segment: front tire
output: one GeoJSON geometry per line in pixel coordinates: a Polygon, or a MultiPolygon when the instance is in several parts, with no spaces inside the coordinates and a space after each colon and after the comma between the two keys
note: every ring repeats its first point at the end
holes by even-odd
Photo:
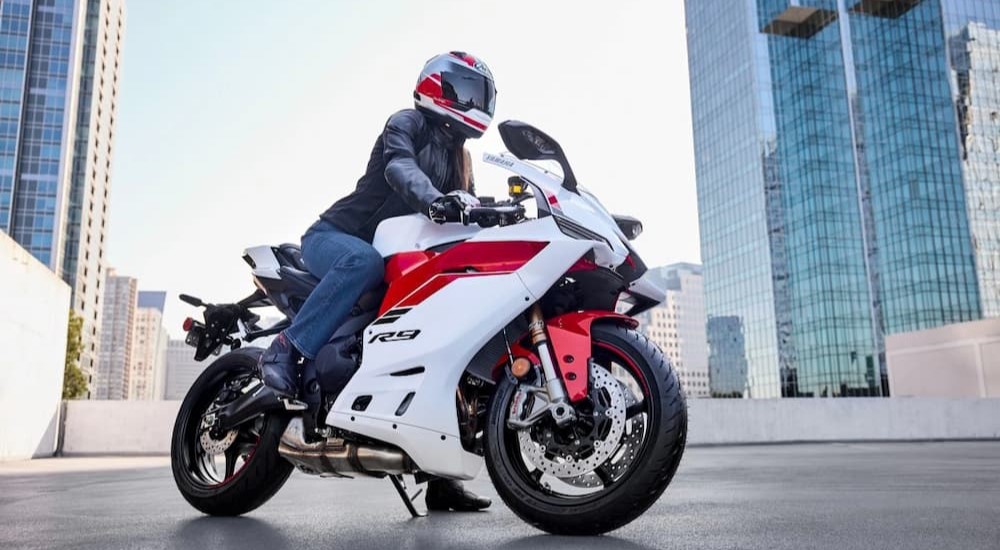
{"type": "MultiPolygon", "coordinates": [[[[660,350],[642,334],[619,326],[595,325],[592,329],[592,351],[595,363],[610,372],[628,372],[633,381],[618,379],[621,384],[642,393],[642,404],[634,403],[629,408],[631,434],[622,436],[620,449],[591,473],[565,480],[545,473],[542,468],[533,466],[530,457],[523,451],[525,443],[507,424],[517,386],[505,377],[501,380],[490,404],[486,446],[486,465],[496,490],[508,507],[529,524],[550,533],[564,535],[596,535],[616,529],[636,519],[660,497],[674,476],[684,451],[687,425],[686,401],[677,376],[660,350]],[[625,448],[625,440],[634,441],[634,448],[625,448]],[[562,481],[567,481],[564,489],[559,489],[562,481]]],[[[541,427],[547,436],[558,428],[541,427]]],[[[551,446],[554,439],[546,440],[551,446]]]]}
{"type": "Polygon", "coordinates": [[[171,448],[171,460],[174,479],[182,495],[193,507],[206,514],[218,516],[237,516],[256,509],[276,494],[291,474],[293,466],[278,454],[278,445],[288,419],[278,415],[264,415],[239,426],[219,439],[206,438],[202,415],[226,392],[258,382],[255,366],[263,350],[256,348],[244,348],[230,352],[216,360],[198,377],[182,403],[174,427],[171,448]],[[217,456],[225,457],[221,472],[216,462],[217,456]],[[210,447],[219,446],[209,451],[205,450],[206,441],[210,447]]]}

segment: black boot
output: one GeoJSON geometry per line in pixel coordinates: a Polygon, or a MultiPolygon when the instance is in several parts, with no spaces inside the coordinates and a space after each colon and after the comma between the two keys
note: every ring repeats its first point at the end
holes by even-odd
{"type": "Polygon", "coordinates": [[[269,347],[261,356],[259,366],[263,379],[264,384],[270,388],[281,397],[289,399],[295,399],[298,393],[299,385],[298,365],[300,354],[283,333],[278,334],[269,347]]]}
{"type": "Polygon", "coordinates": [[[460,511],[476,511],[488,508],[491,504],[491,500],[486,497],[479,496],[465,489],[461,481],[442,479],[433,479],[428,482],[426,497],[426,503],[428,510],[445,511],[451,510],[460,511]]]}

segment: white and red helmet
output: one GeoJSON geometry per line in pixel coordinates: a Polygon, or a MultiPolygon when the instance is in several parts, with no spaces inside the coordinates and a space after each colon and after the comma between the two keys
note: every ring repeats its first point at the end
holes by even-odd
{"type": "Polygon", "coordinates": [[[482,60],[464,52],[454,51],[431,58],[425,65],[419,76],[414,92],[415,106],[419,109],[433,114],[448,122],[450,126],[469,138],[480,138],[491,123],[494,112],[495,96],[495,89],[493,77],[489,69],[482,60]]]}

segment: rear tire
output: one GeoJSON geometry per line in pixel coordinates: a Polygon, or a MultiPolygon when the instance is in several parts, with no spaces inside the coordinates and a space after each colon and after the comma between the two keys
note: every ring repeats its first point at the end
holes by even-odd
{"type": "Polygon", "coordinates": [[[278,445],[288,419],[279,415],[268,415],[242,425],[239,437],[245,441],[256,437],[256,443],[245,442],[247,455],[243,456],[241,467],[220,480],[212,478],[208,470],[199,461],[204,452],[201,442],[201,418],[226,383],[240,377],[255,377],[257,361],[263,350],[256,348],[244,348],[230,352],[216,360],[198,377],[182,403],[174,427],[171,448],[171,460],[174,479],[182,495],[193,507],[206,514],[218,516],[238,516],[253,510],[265,503],[281,488],[293,470],[293,466],[278,454],[278,445]],[[244,433],[243,426],[255,425],[244,433]]]}
{"type": "Polygon", "coordinates": [[[486,436],[486,464],[495,489],[508,507],[529,524],[550,533],[564,535],[597,535],[616,529],[636,519],[660,497],[674,476],[685,448],[687,421],[686,401],[676,374],[660,350],[642,334],[619,326],[596,325],[591,329],[595,361],[600,351],[604,357],[619,356],[619,363],[628,363],[639,379],[644,380],[648,429],[638,454],[625,473],[596,493],[582,496],[566,496],[552,492],[550,487],[540,486],[540,477],[532,480],[523,456],[511,442],[512,432],[506,424],[516,386],[504,376],[491,401],[486,436]]]}

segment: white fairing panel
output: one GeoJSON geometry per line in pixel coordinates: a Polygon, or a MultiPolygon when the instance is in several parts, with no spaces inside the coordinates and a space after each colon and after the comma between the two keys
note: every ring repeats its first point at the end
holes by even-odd
{"type": "MultiPolygon", "coordinates": [[[[422,470],[439,475],[464,479],[476,477],[482,465],[481,457],[464,451],[460,443],[455,402],[455,392],[465,368],[483,345],[552,286],[593,244],[560,235],[559,241],[551,242],[517,272],[506,274],[485,274],[460,278],[435,293],[391,324],[373,325],[366,330],[362,365],[337,399],[327,419],[327,424],[394,444],[404,450],[422,470]],[[420,331],[415,338],[396,341],[380,341],[379,337],[386,332],[411,334],[420,331]],[[361,395],[372,395],[371,401],[364,411],[354,411],[351,406],[361,395]],[[396,416],[396,411],[410,392],[415,394],[404,414],[396,416]],[[392,375],[422,366],[422,372],[406,376],[392,375]]],[[[525,235],[508,240],[545,241],[525,235]]]]}
{"type": "Polygon", "coordinates": [[[607,242],[607,249],[595,248],[597,264],[617,267],[628,257],[629,252],[624,243],[627,239],[618,227],[612,217],[594,195],[581,186],[577,186],[578,194],[562,187],[562,177],[531,163],[523,161],[507,153],[496,155],[487,153],[482,156],[485,162],[508,169],[531,183],[542,196],[537,197],[541,208],[545,208],[554,214],[566,218],[604,237],[607,242]]]}
{"type": "Polygon", "coordinates": [[[254,266],[252,271],[254,276],[272,279],[280,279],[279,269],[280,265],[271,246],[264,245],[249,248],[244,251],[244,256],[249,256],[254,266]]]}
{"type": "Polygon", "coordinates": [[[401,252],[430,249],[436,246],[467,240],[482,230],[478,225],[464,225],[456,223],[440,224],[432,222],[425,216],[418,214],[412,214],[405,216],[391,218],[384,221],[377,227],[373,242],[373,246],[386,258],[401,252]]]}

